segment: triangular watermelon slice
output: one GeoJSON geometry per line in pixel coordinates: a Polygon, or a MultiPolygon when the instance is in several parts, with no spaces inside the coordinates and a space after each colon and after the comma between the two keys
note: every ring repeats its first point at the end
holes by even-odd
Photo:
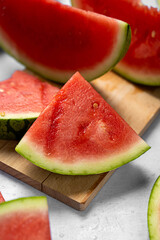
{"type": "Polygon", "coordinates": [[[160,86],[160,11],[156,8],[146,6],[142,3],[152,4],[156,2],[154,1],[130,0],[71,0],[72,5],[81,9],[91,11],[124,21],[130,24],[132,32],[132,37],[130,46],[128,51],[124,58],[116,65],[114,69],[117,73],[130,80],[136,83],[147,85],[156,86],[160,86]]]}
{"type": "Polygon", "coordinates": [[[47,200],[46,197],[29,197],[27,198],[22,198],[6,202],[0,204],[0,239],[3,240],[51,240],[49,223],[48,210],[47,200]]]}
{"type": "Polygon", "coordinates": [[[57,94],[52,101],[42,113],[16,147],[16,151],[35,164],[50,171],[62,174],[79,175],[102,173],[116,168],[136,158],[146,151],[150,148],[131,128],[111,107],[92,87],[79,73],[76,73],[62,88],[57,94]]]}
{"type": "Polygon", "coordinates": [[[81,10],[65,5],[53,0],[25,0],[21,1],[17,0],[2,0],[0,6],[0,45],[10,54],[29,68],[49,79],[61,82],[66,82],[72,75],[76,71],[80,71],[83,76],[88,80],[91,80],[106,72],[114,66],[124,55],[128,49],[130,43],[131,35],[130,27],[127,23],[90,12],[81,10]]]}
{"type": "Polygon", "coordinates": [[[59,90],[57,87],[48,83],[34,75],[29,72],[23,71],[16,71],[10,78],[4,81],[0,82],[0,139],[20,139],[28,129],[33,122],[39,115],[42,110],[49,104],[53,97],[59,90]]]}

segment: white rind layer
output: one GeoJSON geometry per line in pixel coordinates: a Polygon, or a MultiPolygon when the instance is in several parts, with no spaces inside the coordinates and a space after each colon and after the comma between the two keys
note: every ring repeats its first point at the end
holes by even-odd
{"type": "Polygon", "coordinates": [[[21,198],[5,202],[1,203],[0,206],[0,218],[7,214],[11,214],[14,212],[32,212],[37,211],[48,212],[48,208],[47,201],[46,197],[41,196],[39,197],[33,197],[21,198]]]}
{"type": "Polygon", "coordinates": [[[42,147],[38,146],[35,142],[33,142],[26,136],[23,137],[23,138],[16,147],[16,151],[24,157],[36,165],[49,171],[61,174],[70,175],[82,175],[97,174],[109,171],[117,168],[133,160],[138,157],[149,149],[150,147],[141,139],[138,141],[128,149],[128,151],[117,153],[116,155],[112,154],[113,155],[108,157],[106,156],[101,157],[98,159],[96,155],[96,157],[92,156],[87,159],[82,158],[77,160],[73,163],[64,163],[62,159],[50,158],[46,156],[47,155],[43,153],[42,147]]]}
{"type": "Polygon", "coordinates": [[[153,73],[147,73],[145,70],[145,72],[141,69],[135,69],[134,67],[130,67],[124,63],[123,62],[119,62],[114,68],[114,71],[119,74],[126,78],[127,79],[139,84],[141,84],[153,86],[160,86],[160,74],[153,73]]]}
{"type": "Polygon", "coordinates": [[[40,112],[33,112],[28,113],[0,113],[0,120],[4,120],[13,119],[11,120],[15,119],[18,120],[33,119],[37,118],[40,114],[40,112]]]}

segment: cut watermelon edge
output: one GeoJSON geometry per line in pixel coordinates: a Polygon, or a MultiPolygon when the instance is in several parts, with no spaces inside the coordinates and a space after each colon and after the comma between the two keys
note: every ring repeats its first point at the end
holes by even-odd
{"type": "Polygon", "coordinates": [[[31,112],[29,113],[5,113],[5,114],[3,117],[0,113],[0,121],[3,120],[8,120],[12,119],[11,120],[13,119],[18,120],[35,119],[40,115],[40,112],[31,112]]]}
{"type": "Polygon", "coordinates": [[[148,222],[148,227],[150,240],[156,240],[160,239],[160,231],[158,231],[159,227],[159,215],[160,197],[160,175],[155,182],[152,188],[149,199],[148,206],[147,218],[148,222]]]}
{"type": "Polygon", "coordinates": [[[44,196],[35,196],[33,197],[26,197],[12,200],[4,202],[3,201],[0,205],[0,216],[4,216],[2,215],[9,213],[16,211],[35,211],[41,209],[43,211],[47,211],[48,213],[48,209],[47,198],[44,196]],[[25,203],[25,207],[24,209],[24,205],[25,203]]]}
{"type": "Polygon", "coordinates": [[[118,63],[114,68],[113,71],[125,78],[132,81],[132,82],[144,85],[153,86],[160,86],[160,75],[157,74],[157,76],[155,75],[150,74],[146,75],[145,73],[145,75],[139,72],[134,69],[131,68],[127,66],[122,63],[118,63]]]}
{"type": "MultiPolygon", "coordinates": [[[[121,33],[118,35],[120,36],[116,43],[117,46],[113,50],[108,62],[108,56],[99,64],[95,64],[97,65],[83,70],[79,70],[79,71],[83,77],[84,76],[87,81],[90,81],[104,74],[113,68],[123,57],[127,51],[129,47],[131,40],[131,30],[129,24],[119,20],[117,20],[119,23],[121,33]],[[121,48],[121,51],[117,50],[121,48]]],[[[21,63],[27,67],[27,69],[33,71],[34,73],[53,81],[61,83],[65,83],[73,74],[73,73],[77,71],[68,71],[64,70],[59,71],[54,69],[54,70],[46,67],[40,64],[34,62],[22,53],[19,54],[16,50],[16,48],[13,43],[9,44],[9,40],[6,34],[0,29],[0,47],[7,53],[21,63]]]]}
{"type": "Polygon", "coordinates": [[[120,167],[121,166],[137,158],[150,149],[150,146],[142,140],[141,139],[134,144],[127,152],[118,154],[116,156],[108,158],[106,157],[101,158],[101,160],[97,161],[91,161],[91,159],[87,160],[88,159],[81,159],[78,164],[77,162],[68,164],[63,163],[62,161],[58,162],[56,158],[51,160],[47,157],[43,157],[44,155],[41,149],[38,149],[32,141],[25,136],[24,137],[22,142],[21,140],[17,146],[16,146],[15,150],[21,155],[25,158],[30,161],[34,164],[46,170],[56,173],[66,175],[85,175],[98,174],[110,171],[120,167]],[[52,160],[56,160],[53,163],[52,160]],[[106,162],[108,161],[109,163],[106,162]]]}

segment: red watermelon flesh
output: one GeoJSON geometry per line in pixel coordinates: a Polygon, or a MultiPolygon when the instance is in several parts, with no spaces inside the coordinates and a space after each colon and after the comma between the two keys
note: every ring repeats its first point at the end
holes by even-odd
{"type": "Polygon", "coordinates": [[[125,21],[130,24],[132,32],[132,37],[131,44],[127,53],[123,59],[120,63],[116,65],[115,70],[116,71],[127,78],[134,81],[138,83],[149,85],[160,85],[160,27],[159,29],[160,21],[160,12],[158,9],[151,7],[150,8],[142,4],[140,0],[76,0],[72,0],[73,5],[80,8],[87,10],[93,11],[101,14],[125,21]]]}
{"type": "Polygon", "coordinates": [[[6,202],[0,204],[0,239],[3,240],[51,240],[49,222],[47,201],[45,197],[31,197],[27,198],[22,198],[6,202]]]}
{"type": "Polygon", "coordinates": [[[111,107],[92,87],[79,73],[76,73],[62,88],[57,94],[51,102],[34,123],[16,147],[16,151],[35,164],[41,167],[54,172],[65,174],[92,174],[104,172],[114,169],[136,158],[149,149],[149,147],[130,127],[111,107]]]}
{"type": "Polygon", "coordinates": [[[0,139],[18,139],[22,137],[27,130],[30,125],[39,115],[42,110],[49,104],[53,97],[60,89],[42,80],[36,76],[28,72],[22,71],[16,71],[9,79],[4,81],[0,82],[0,139]]]}
{"type": "Polygon", "coordinates": [[[30,73],[23,71],[16,71],[9,79],[4,81],[0,82],[0,112],[6,114],[4,115],[11,114],[24,114],[28,113],[32,114],[33,113],[39,115],[42,110],[49,104],[53,97],[58,91],[59,89],[56,87],[46,82],[41,80],[36,76],[30,73]]]}
{"type": "Polygon", "coordinates": [[[129,25],[123,22],[119,21],[99,15],[100,14],[91,13],[67,6],[52,0],[25,0],[21,1],[17,0],[5,0],[1,2],[0,9],[0,45],[10,54],[23,63],[28,67],[42,75],[50,79],[62,82],[66,82],[73,73],[78,70],[89,80],[90,80],[104,73],[114,66],[123,56],[129,47],[130,39],[130,30],[129,25]]]}
{"type": "Polygon", "coordinates": [[[0,193],[0,203],[1,203],[5,201],[1,192],[0,193]]]}

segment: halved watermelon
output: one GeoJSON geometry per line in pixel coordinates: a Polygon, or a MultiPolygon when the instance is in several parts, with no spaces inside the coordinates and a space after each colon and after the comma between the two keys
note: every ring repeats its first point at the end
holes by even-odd
{"type": "Polygon", "coordinates": [[[154,184],[154,185],[151,192],[149,200],[148,209],[148,227],[150,240],[159,240],[160,238],[160,176],[159,176],[154,184]]]}
{"type": "Polygon", "coordinates": [[[130,24],[132,32],[132,39],[130,47],[127,53],[123,59],[118,63],[114,69],[115,71],[128,79],[133,81],[137,83],[148,85],[160,85],[160,21],[160,12],[158,9],[151,7],[150,8],[142,4],[140,0],[77,0],[72,0],[73,6],[103,14],[104,15],[125,21],[130,24]]]}
{"type": "Polygon", "coordinates": [[[136,158],[146,151],[150,148],[129,126],[108,104],[79,73],[76,73],[62,88],[57,94],[49,105],[45,109],[16,147],[16,151],[35,164],[50,171],[62,174],[75,175],[84,175],[102,173],[119,167],[136,158]]]}
{"type": "Polygon", "coordinates": [[[0,203],[1,203],[5,201],[1,192],[0,193],[0,203]]]}
{"type": "Polygon", "coordinates": [[[51,240],[49,223],[47,199],[44,197],[30,197],[26,198],[22,198],[6,202],[0,204],[0,239],[3,240],[51,240]]]}
{"type": "Polygon", "coordinates": [[[2,82],[0,82],[0,139],[20,139],[24,134],[33,122],[39,115],[42,110],[49,104],[53,97],[59,90],[59,88],[41,80],[41,79],[34,75],[28,72],[22,71],[16,71],[9,79],[2,82]]]}
{"type": "Polygon", "coordinates": [[[50,79],[65,83],[77,69],[88,80],[98,77],[113,67],[124,55],[128,49],[131,36],[129,24],[97,14],[80,10],[57,2],[53,0],[25,0],[21,1],[17,0],[3,0],[0,5],[0,45],[10,54],[29,68],[50,79]]]}

